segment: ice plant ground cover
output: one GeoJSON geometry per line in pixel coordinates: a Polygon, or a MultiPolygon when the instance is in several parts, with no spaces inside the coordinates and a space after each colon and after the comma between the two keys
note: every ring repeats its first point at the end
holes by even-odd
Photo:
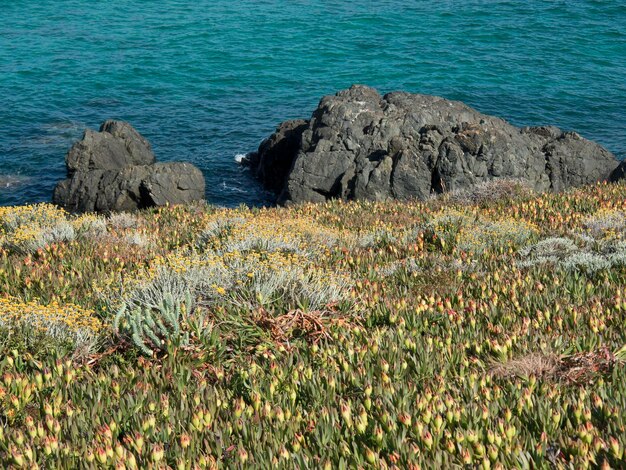
{"type": "Polygon", "coordinates": [[[480,467],[485,468],[624,467],[626,456],[626,185],[595,185],[559,194],[536,194],[510,185],[494,199],[484,186],[479,194],[447,195],[425,202],[339,203],[268,209],[221,209],[203,205],[157,209],[133,214],[71,216],[49,205],[0,208],[0,466],[19,468],[360,468],[480,467]]]}

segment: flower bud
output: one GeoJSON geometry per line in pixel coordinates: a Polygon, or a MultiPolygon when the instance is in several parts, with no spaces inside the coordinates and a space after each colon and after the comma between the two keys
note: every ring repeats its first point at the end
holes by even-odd
{"type": "Polygon", "coordinates": [[[383,440],[384,434],[382,428],[378,425],[376,425],[373,432],[374,432],[374,440],[379,444],[381,444],[383,440]]]}
{"type": "Polygon", "coordinates": [[[247,451],[242,447],[240,447],[238,451],[238,454],[239,460],[243,466],[247,462],[249,457],[247,451]]]}
{"type": "Polygon", "coordinates": [[[429,431],[425,430],[422,435],[422,441],[426,448],[430,450],[432,447],[434,440],[433,442],[433,437],[429,431]]]}
{"type": "Polygon", "coordinates": [[[410,427],[411,425],[411,416],[407,413],[406,413],[403,412],[398,415],[398,419],[403,426],[410,427]]]}
{"type": "Polygon", "coordinates": [[[616,459],[621,460],[623,456],[623,450],[621,446],[619,441],[615,438],[611,436],[610,438],[609,436],[609,444],[611,451],[612,454],[616,459]]]}
{"type": "Polygon", "coordinates": [[[164,456],[164,450],[162,445],[158,444],[156,444],[153,448],[152,450],[151,457],[154,462],[158,462],[162,460],[164,456]]]}
{"type": "Polygon", "coordinates": [[[9,451],[11,454],[11,459],[12,457],[14,463],[19,467],[17,468],[24,466],[25,462],[23,455],[13,446],[9,447],[9,451]]]}
{"type": "Polygon", "coordinates": [[[97,461],[101,464],[105,464],[107,460],[107,457],[105,449],[99,446],[96,450],[96,457],[97,461]]]}

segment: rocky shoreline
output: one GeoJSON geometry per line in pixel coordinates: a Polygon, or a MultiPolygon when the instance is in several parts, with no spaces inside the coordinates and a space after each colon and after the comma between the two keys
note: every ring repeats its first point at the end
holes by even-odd
{"type": "MultiPolygon", "coordinates": [[[[265,188],[275,193],[279,204],[325,201],[331,199],[355,200],[424,199],[433,194],[459,190],[496,179],[520,179],[537,191],[556,191],[601,181],[617,181],[626,177],[626,162],[620,163],[610,151],[576,133],[549,126],[517,128],[500,118],[483,114],[462,103],[434,96],[396,92],[381,95],[371,87],[355,85],[332,96],[324,96],[310,118],[285,121],[243,161],[265,188]]],[[[128,123],[117,121],[105,121],[98,132],[87,130],[81,141],[74,144],[66,156],[67,176],[54,190],[53,202],[72,212],[130,211],[147,207],[184,203],[204,199],[205,181],[201,171],[193,165],[181,162],[157,163],[149,142],[128,123]]]]}

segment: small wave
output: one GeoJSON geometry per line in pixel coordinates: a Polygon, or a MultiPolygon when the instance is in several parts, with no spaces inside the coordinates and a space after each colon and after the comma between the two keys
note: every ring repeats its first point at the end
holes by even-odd
{"type": "Polygon", "coordinates": [[[83,123],[76,121],[70,121],[60,120],[46,123],[41,126],[39,134],[30,138],[29,141],[37,145],[45,145],[64,146],[78,138],[87,126],[83,123]]]}
{"type": "Polygon", "coordinates": [[[21,185],[25,184],[30,178],[26,176],[18,175],[0,175],[0,190],[4,190],[10,188],[14,188],[21,185]]]}
{"type": "Polygon", "coordinates": [[[60,120],[47,123],[41,126],[43,131],[52,134],[58,134],[66,136],[70,136],[85,129],[86,125],[82,122],[69,120],[60,120]]]}
{"type": "Polygon", "coordinates": [[[122,103],[118,99],[112,98],[95,98],[87,101],[86,104],[89,106],[116,106],[122,103]]]}
{"type": "Polygon", "coordinates": [[[239,188],[232,186],[227,185],[225,181],[223,181],[222,184],[222,189],[226,191],[228,191],[240,193],[246,193],[246,191],[240,188],[239,188]]]}

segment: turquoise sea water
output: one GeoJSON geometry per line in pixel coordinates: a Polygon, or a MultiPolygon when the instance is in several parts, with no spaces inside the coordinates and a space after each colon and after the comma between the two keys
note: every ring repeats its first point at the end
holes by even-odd
{"type": "Polygon", "coordinates": [[[400,89],[462,100],[483,112],[501,116],[515,124],[554,124],[598,141],[621,158],[626,157],[626,3],[622,0],[517,1],[451,0],[426,1],[386,0],[321,1],[305,0],[164,0],[158,1],[0,0],[0,205],[49,200],[55,183],[64,177],[64,154],[86,127],[96,128],[107,117],[128,120],[151,141],[159,160],[188,160],[200,166],[207,179],[207,198],[214,203],[228,205],[265,203],[269,198],[234,161],[235,156],[252,150],[284,119],[310,116],[320,97],[356,83],[370,84],[383,92],[400,89]]]}

